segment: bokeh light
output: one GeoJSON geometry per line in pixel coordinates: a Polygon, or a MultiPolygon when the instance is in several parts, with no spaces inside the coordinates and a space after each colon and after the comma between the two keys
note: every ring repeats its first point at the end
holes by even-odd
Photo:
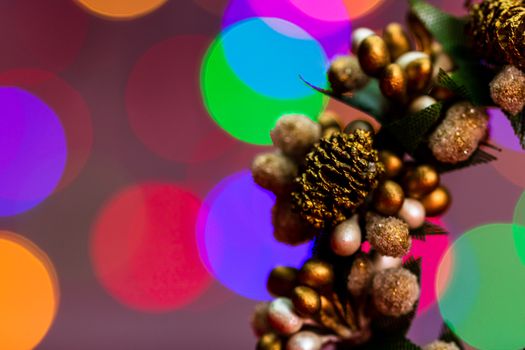
{"type": "Polygon", "coordinates": [[[269,133],[280,116],[291,113],[305,114],[312,119],[316,118],[325,105],[326,97],[307,87],[300,79],[299,74],[314,74],[310,77],[317,79],[324,70],[325,61],[322,57],[320,49],[309,35],[294,25],[278,19],[261,19],[257,18],[244,21],[228,29],[213,42],[204,59],[201,72],[201,86],[205,105],[213,119],[225,130],[237,139],[254,144],[271,144],[269,133]],[[312,54],[320,60],[318,62],[306,61],[316,65],[303,72],[300,70],[303,53],[312,54]],[[277,40],[276,28],[270,24],[280,27],[294,28],[294,37],[280,33],[281,40],[277,40]],[[254,58],[253,54],[265,51],[266,63],[254,58]],[[281,79],[274,72],[282,72],[283,67],[289,67],[292,73],[288,73],[281,79]],[[261,62],[259,66],[250,66],[250,62],[261,62]],[[284,46],[287,48],[282,52],[274,51],[284,46]],[[245,48],[248,38],[252,43],[245,48]],[[236,64],[238,68],[233,68],[230,64],[236,64]],[[266,96],[261,93],[269,94],[273,97],[266,96]],[[236,73],[241,73],[241,79],[236,73]],[[285,91],[283,87],[290,89],[285,91]]]}
{"type": "Polygon", "coordinates": [[[505,349],[522,349],[525,345],[525,317],[525,300],[522,295],[525,288],[525,268],[516,254],[513,224],[489,224],[472,229],[461,236],[446,253],[440,265],[437,282],[438,302],[443,318],[453,331],[469,344],[477,348],[490,350],[505,349]]]}
{"type": "MultiPolygon", "coordinates": [[[[294,24],[301,28],[318,41],[329,59],[339,54],[346,54],[349,50],[349,43],[351,35],[351,25],[350,18],[341,0],[329,0],[321,2],[315,1],[266,0],[232,0],[224,12],[223,21],[223,25],[225,28],[246,19],[258,17],[281,19],[294,24]]],[[[289,29],[281,28],[280,30],[285,32],[289,29]]]]}
{"type": "Polygon", "coordinates": [[[109,201],[101,211],[94,226],[91,244],[91,253],[94,269],[99,280],[106,289],[115,299],[133,309],[150,312],[164,312],[177,309],[193,301],[205,291],[210,282],[210,277],[200,259],[196,240],[195,229],[197,217],[201,203],[193,194],[173,184],[157,183],[145,183],[124,189],[109,201]]]}
{"type": "Polygon", "coordinates": [[[199,35],[181,35],[162,42],[149,49],[135,65],[128,81],[126,93],[126,106],[131,125],[138,138],[153,152],[166,159],[188,163],[192,163],[212,159],[237,143],[223,131],[211,120],[201,101],[199,79],[200,61],[208,46],[210,41],[207,37],[199,35]]]}
{"type": "Polygon", "coordinates": [[[293,266],[298,267],[310,254],[310,247],[306,245],[293,247],[274,241],[271,220],[271,209],[275,201],[274,196],[269,192],[262,189],[255,184],[249,171],[242,171],[224,179],[210,192],[206,199],[199,216],[198,232],[199,248],[203,259],[209,269],[222,284],[233,291],[247,298],[258,300],[267,300],[272,299],[266,289],[266,280],[271,270],[278,265],[293,266]]]}
{"type": "Polygon", "coordinates": [[[222,37],[221,44],[227,61],[232,70],[242,82],[256,92],[267,97],[279,99],[297,99],[312,95],[316,92],[299,78],[302,77],[307,81],[316,86],[326,86],[326,68],[328,63],[322,48],[317,41],[306,32],[297,26],[289,22],[274,18],[266,19],[254,19],[243,22],[232,28],[222,37]]]}
{"type": "Polygon", "coordinates": [[[10,3],[8,7],[2,9],[3,19],[1,36],[3,48],[9,48],[9,55],[3,55],[0,59],[0,66],[4,69],[27,67],[37,67],[56,72],[61,72],[72,64],[77,58],[84,45],[88,33],[89,17],[80,9],[71,2],[59,0],[17,0],[10,3]]]}
{"type": "MultiPolygon", "coordinates": [[[[417,312],[420,314],[426,311],[435,304],[437,298],[436,295],[435,283],[437,275],[439,264],[446,251],[449,246],[449,235],[428,235],[424,241],[423,240],[413,239],[411,249],[408,255],[404,258],[405,260],[409,257],[422,258],[421,291],[417,312]]],[[[442,227],[446,226],[439,220],[433,220],[434,223],[442,227]]]]}
{"type": "Polygon", "coordinates": [[[292,4],[311,17],[326,21],[341,21],[359,18],[372,11],[381,4],[385,0],[363,0],[359,1],[351,0],[332,0],[327,3],[316,0],[289,0],[292,4]]]}
{"type": "Polygon", "coordinates": [[[18,214],[33,208],[53,193],[64,171],[67,154],[64,130],[57,116],[46,104],[33,95],[21,89],[12,87],[0,87],[0,150],[0,210],[0,216],[8,216],[18,214]]]}
{"type": "Polygon", "coordinates": [[[34,94],[43,100],[57,115],[64,129],[67,143],[67,157],[66,166],[62,177],[58,185],[57,190],[63,189],[73,181],[80,173],[84,167],[90,155],[93,141],[93,132],[90,112],[86,103],[80,93],[65,81],[56,75],[50,72],[38,69],[14,69],[0,73],[0,85],[20,87],[34,94]]]}
{"type": "Polygon", "coordinates": [[[100,16],[112,19],[132,19],[146,15],[156,10],[168,1],[166,0],[110,0],[112,1],[104,0],[74,0],[89,11],[100,16]]]}
{"type": "Polygon", "coordinates": [[[25,239],[13,233],[0,230],[0,349],[13,350],[26,350],[35,348],[46,335],[54,320],[59,304],[59,289],[55,270],[49,258],[33,244],[25,239]]]}

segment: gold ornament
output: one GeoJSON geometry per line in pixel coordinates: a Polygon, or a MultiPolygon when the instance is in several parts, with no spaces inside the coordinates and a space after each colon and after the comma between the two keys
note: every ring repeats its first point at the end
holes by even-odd
{"type": "Polygon", "coordinates": [[[314,237],[315,231],[304,221],[300,215],[292,210],[292,206],[289,196],[284,197],[278,197],[274,206],[272,209],[272,222],[274,229],[274,236],[277,241],[291,245],[296,245],[301,244],[310,240],[314,237]]]}
{"type": "Polygon", "coordinates": [[[386,216],[391,216],[396,215],[401,208],[405,197],[403,190],[400,185],[395,182],[391,180],[386,180],[378,186],[374,193],[373,201],[374,209],[379,213],[386,216]]]}
{"type": "Polygon", "coordinates": [[[379,312],[388,316],[398,317],[407,314],[413,310],[415,304],[419,297],[420,290],[417,278],[414,274],[404,268],[397,268],[381,271],[375,275],[372,284],[372,293],[374,305],[379,312]]]}
{"type": "Polygon", "coordinates": [[[368,28],[358,28],[352,32],[352,36],[351,41],[352,47],[351,49],[353,54],[357,55],[360,47],[362,43],[366,38],[370,36],[375,35],[375,32],[368,28]]]}
{"type": "Polygon", "coordinates": [[[334,273],[331,265],[326,262],[316,259],[310,259],[304,263],[298,274],[298,282],[303,285],[310,287],[317,290],[321,290],[331,286],[334,280],[334,273]]]}
{"type": "Polygon", "coordinates": [[[485,136],[487,131],[488,117],[484,109],[476,107],[469,102],[459,102],[449,108],[443,121],[429,137],[429,146],[436,159],[442,162],[454,164],[468,159],[474,153],[483,137],[485,136]]]}
{"type": "Polygon", "coordinates": [[[273,333],[268,333],[263,335],[258,341],[256,349],[259,350],[282,350],[284,349],[280,338],[277,334],[272,332],[273,333]]]}
{"type": "Polygon", "coordinates": [[[336,112],[329,110],[327,110],[320,114],[318,121],[319,124],[322,128],[324,130],[331,128],[335,128],[340,129],[342,125],[342,122],[340,117],[336,112]]]}
{"type": "Polygon", "coordinates": [[[273,129],[271,130],[270,135],[274,145],[280,149],[285,154],[291,157],[303,157],[320,138],[321,136],[321,126],[304,115],[291,114],[293,115],[286,115],[280,118],[273,129]]]}
{"type": "Polygon", "coordinates": [[[278,195],[289,193],[292,187],[293,181],[297,173],[297,165],[293,160],[278,152],[268,153],[257,155],[252,164],[251,169],[254,180],[258,185],[273,192],[278,195]]]}
{"type": "Polygon", "coordinates": [[[438,340],[437,340],[423,347],[423,350],[460,350],[460,349],[455,343],[451,342],[446,342],[438,340]]]}
{"type": "Polygon", "coordinates": [[[407,80],[405,74],[403,70],[397,63],[392,63],[385,67],[385,68],[381,74],[379,82],[381,93],[386,97],[394,100],[399,102],[403,102],[406,96],[407,84],[407,80]]]}
{"type": "Polygon", "coordinates": [[[525,103],[525,73],[519,69],[513,66],[506,66],[501,71],[490,83],[490,89],[492,100],[505,111],[514,116],[523,110],[525,103]]]}
{"type": "Polygon", "coordinates": [[[359,47],[358,54],[359,62],[362,70],[368,75],[374,77],[378,77],[386,66],[390,63],[390,55],[387,47],[383,39],[377,35],[372,35],[365,38],[359,47]]]}
{"type": "Polygon", "coordinates": [[[472,42],[481,56],[494,63],[507,64],[513,65],[521,69],[525,69],[525,32],[524,28],[525,18],[525,6],[522,0],[485,0],[480,3],[472,5],[470,11],[470,21],[468,27],[468,31],[472,38],[472,42]]]}
{"type": "Polygon", "coordinates": [[[447,211],[451,203],[451,197],[449,192],[444,186],[440,186],[433,191],[422,198],[421,197],[421,202],[423,205],[428,216],[435,216],[440,215],[447,211]]]}
{"type": "Polygon", "coordinates": [[[403,54],[411,50],[411,44],[407,34],[404,30],[401,24],[397,23],[391,23],[387,25],[383,32],[383,38],[389,50],[391,58],[394,61],[403,54]]]}
{"type": "Polygon", "coordinates": [[[432,78],[433,72],[432,62],[429,56],[418,58],[408,63],[405,69],[407,84],[408,91],[412,93],[419,93],[425,90],[425,89],[429,84],[432,78]]]}
{"type": "Polygon", "coordinates": [[[298,270],[295,268],[282,266],[278,266],[273,269],[270,274],[267,281],[267,288],[270,293],[276,296],[290,296],[292,292],[296,285],[297,281],[298,270]]]}
{"type": "Polygon", "coordinates": [[[386,178],[393,178],[397,176],[401,171],[403,167],[403,162],[401,158],[395,154],[391,152],[386,150],[382,150],[379,154],[380,161],[384,166],[386,178]]]}
{"type": "Polygon", "coordinates": [[[295,311],[300,315],[304,317],[311,317],[317,314],[321,307],[321,302],[320,295],[316,291],[309,287],[305,286],[299,286],[293,289],[291,299],[293,303],[295,311]]]}
{"type": "Polygon", "coordinates": [[[352,265],[349,275],[348,274],[347,287],[348,291],[354,296],[359,296],[365,293],[369,286],[372,279],[374,273],[374,269],[373,264],[369,257],[363,254],[356,257],[352,265]]]}
{"type": "Polygon", "coordinates": [[[394,217],[385,217],[372,213],[368,213],[366,223],[367,238],[372,248],[382,255],[394,257],[401,257],[408,253],[411,246],[411,239],[409,233],[409,227],[404,221],[394,217]]]}
{"type": "Polygon", "coordinates": [[[440,178],[438,173],[435,168],[429,165],[419,165],[412,169],[407,172],[404,177],[404,186],[407,192],[407,195],[413,198],[420,198],[424,195],[429,193],[435,189],[439,186],[440,178]]]}
{"type": "Polygon", "coordinates": [[[369,81],[369,77],[364,73],[360,67],[358,60],[355,56],[338,56],[331,63],[328,73],[328,79],[333,91],[338,94],[342,94],[363,88],[369,81]]]}
{"type": "Polygon", "coordinates": [[[356,208],[362,204],[370,191],[377,186],[378,178],[383,172],[383,165],[379,163],[377,150],[373,149],[373,141],[370,133],[362,130],[357,130],[349,135],[341,133],[322,139],[306,157],[303,173],[296,179],[297,188],[292,194],[292,199],[296,209],[308,223],[319,229],[329,228],[334,226],[350,217],[356,208]]]}

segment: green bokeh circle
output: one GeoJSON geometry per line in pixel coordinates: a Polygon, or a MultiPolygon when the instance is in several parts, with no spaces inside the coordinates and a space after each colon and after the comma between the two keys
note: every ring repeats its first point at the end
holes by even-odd
{"type": "Polygon", "coordinates": [[[525,345],[525,267],[516,253],[515,232],[525,232],[512,224],[489,224],[472,229],[459,238],[444,256],[440,266],[437,286],[439,298],[438,303],[443,318],[452,330],[465,341],[471,345],[484,350],[504,350],[522,349],[525,345]],[[447,272],[446,266],[452,267],[447,272]]]}
{"type": "MultiPolygon", "coordinates": [[[[288,114],[303,114],[315,120],[327,104],[327,98],[318,92],[312,91],[311,95],[297,99],[277,99],[265,96],[256,92],[240,80],[233,71],[226,58],[222,41],[222,36],[227,35],[227,31],[214,41],[205,55],[201,71],[201,87],[204,103],[213,120],[223,129],[235,138],[248,143],[259,145],[271,145],[270,131],[281,116],[288,114]]],[[[277,80],[274,84],[280,84],[277,80]]]]}

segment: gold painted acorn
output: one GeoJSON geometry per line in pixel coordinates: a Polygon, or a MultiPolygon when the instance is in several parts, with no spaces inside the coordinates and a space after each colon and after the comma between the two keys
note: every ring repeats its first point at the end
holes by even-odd
{"type": "Polygon", "coordinates": [[[362,70],[368,75],[374,77],[378,77],[390,62],[390,54],[384,41],[379,35],[372,35],[365,38],[359,47],[358,54],[359,62],[362,70]]]}

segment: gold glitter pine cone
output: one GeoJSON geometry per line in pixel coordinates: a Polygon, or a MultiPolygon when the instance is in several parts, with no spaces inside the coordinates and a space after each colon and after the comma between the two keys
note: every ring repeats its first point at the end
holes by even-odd
{"type": "Polygon", "coordinates": [[[473,5],[470,10],[470,21],[468,27],[468,31],[477,50],[483,57],[493,62],[503,64],[511,64],[523,69],[525,68],[525,2],[522,0],[485,0],[480,3],[473,5]]]}
{"type": "Polygon", "coordinates": [[[306,157],[303,171],[296,179],[296,189],[292,194],[292,200],[296,209],[306,221],[318,229],[330,228],[349,218],[356,208],[362,204],[367,196],[378,185],[378,178],[384,171],[383,165],[379,161],[378,153],[373,147],[373,140],[370,132],[362,130],[357,130],[349,134],[337,133],[322,139],[306,157]]]}

